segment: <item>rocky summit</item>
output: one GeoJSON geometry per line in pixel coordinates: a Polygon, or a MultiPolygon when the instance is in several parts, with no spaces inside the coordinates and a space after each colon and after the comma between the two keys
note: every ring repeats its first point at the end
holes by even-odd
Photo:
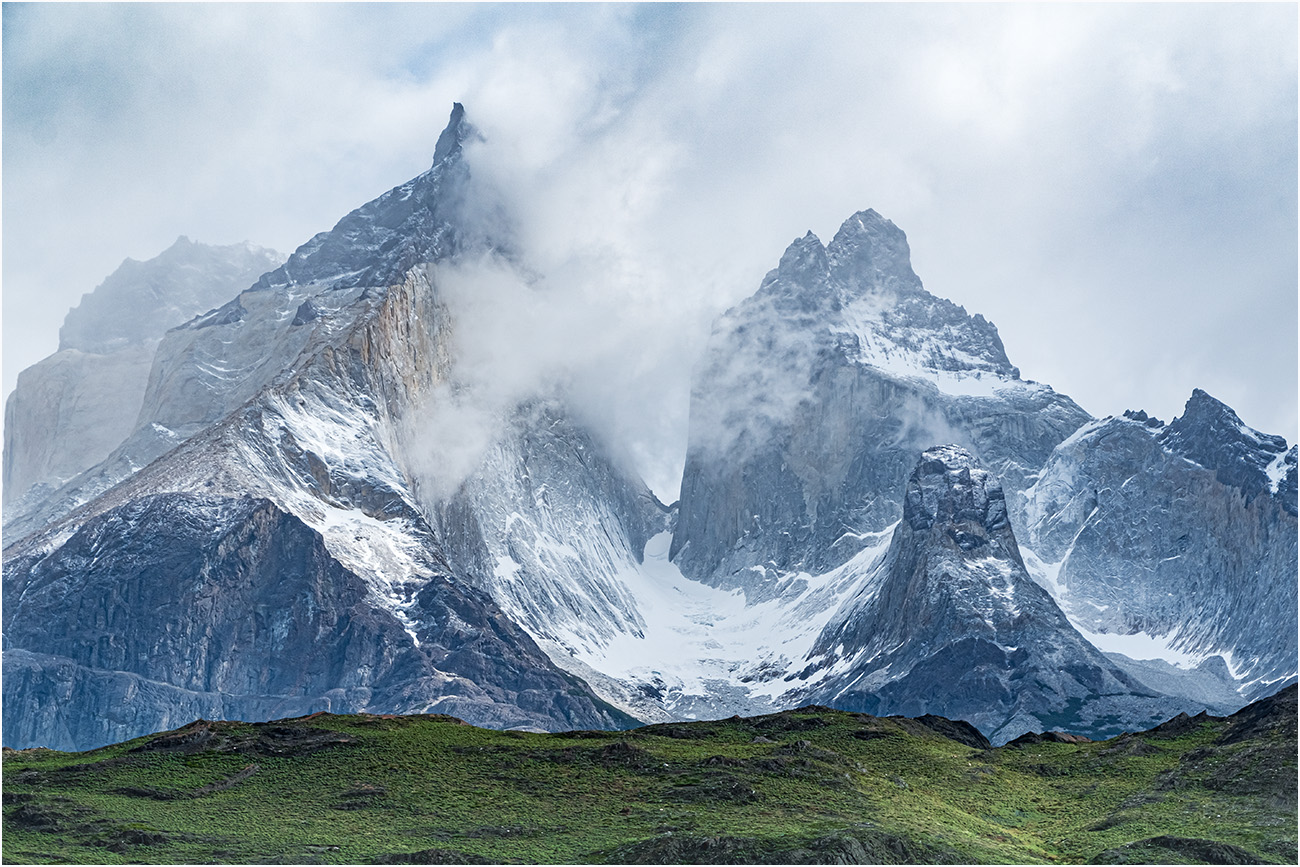
{"type": "Polygon", "coordinates": [[[455,111],[430,170],[349,216],[299,249],[287,264],[218,307],[166,333],[155,354],[138,426],[167,436],[139,466],[125,446],[54,493],[48,521],[5,549],[5,744],[81,749],[174,725],[183,717],[261,718],[317,710],[448,711],[483,725],[535,728],[620,727],[636,723],[556,666],[488,597],[451,570],[434,530],[421,511],[395,442],[415,397],[445,374],[447,318],[429,274],[430,261],[455,255],[466,237],[456,223],[467,173],[460,144],[473,132],[455,111]],[[395,274],[412,236],[419,264],[395,274]],[[368,263],[379,283],[358,282],[357,264],[368,263]],[[309,301],[315,316],[296,316],[309,301]]]}
{"type": "Polygon", "coordinates": [[[426,170],[352,211],[284,258],[254,247],[210,248],[184,239],[149,263],[127,263],[68,316],[60,351],[23,374],[6,410],[4,553],[4,745],[85,749],[179,725],[196,717],[260,720],[305,713],[450,714],[485,727],[556,731],[780,713],[810,703],[862,713],[937,719],[995,745],[1054,729],[1098,739],[1185,714],[1229,714],[1296,681],[1296,447],[1246,425],[1233,410],[1199,389],[1169,425],[1136,411],[1094,419],[1068,397],[1021,375],[991,321],[923,288],[902,229],[872,209],[851,214],[827,244],[811,233],[793,241],[751,295],[718,317],[693,381],[680,501],[664,505],[629,466],[624,445],[588,424],[562,381],[544,382],[501,403],[477,400],[484,377],[466,354],[451,283],[493,273],[534,288],[539,273],[517,241],[509,194],[475,175],[475,153],[491,147],[456,104],[426,170]]]}
{"type": "Polygon", "coordinates": [[[692,394],[689,444],[672,556],[686,575],[710,583],[743,588],[748,595],[763,594],[778,572],[806,570],[815,573],[839,566],[861,550],[860,533],[882,531],[900,517],[904,486],[920,452],[941,442],[958,442],[1018,489],[1058,444],[1088,418],[1074,402],[1042,385],[1025,381],[1010,363],[994,324],[926,291],[911,268],[906,237],[893,223],[870,210],[849,217],[826,247],[811,233],[793,243],[754,295],[723,315],[716,326],[692,394]]]}
{"type": "Polygon", "coordinates": [[[1113,719],[1159,721],[1170,704],[1117,667],[1079,635],[1050,596],[1027,573],[1008,517],[1002,487],[963,448],[941,445],[923,453],[907,484],[902,521],[897,524],[874,593],[843,609],[819,637],[812,656],[819,662],[799,674],[815,682],[808,695],[817,701],[863,712],[917,716],[929,713],[973,722],[997,744],[1026,731],[1050,727],[1095,736],[1122,732],[1113,719]]]}

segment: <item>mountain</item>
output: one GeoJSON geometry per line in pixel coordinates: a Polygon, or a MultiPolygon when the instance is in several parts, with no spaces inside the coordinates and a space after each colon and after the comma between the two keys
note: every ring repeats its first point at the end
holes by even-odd
{"type": "Polygon", "coordinates": [[[719,318],[693,383],[688,447],[679,503],[659,503],[612,439],[587,423],[561,381],[493,402],[463,347],[472,330],[457,321],[451,281],[503,273],[539,294],[546,290],[515,242],[507,201],[470,172],[475,147],[488,147],[456,105],[429,170],[357,209],[216,306],[165,332],[153,353],[131,436],[16,518],[6,512],[4,566],[5,739],[14,745],[90,746],[155,730],[195,715],[257,718],[304,712],[452,713],[478,725],[551,730],[761,714],[813,702],[875,713],[927,713],[966,718],[996,742],[1061,726],[1100,737],[1182,712],[1230,713],[1295,678],[1296,449],[1249,427],[1202,391],[1168,427],[1139,413],[1100,420],[1013,367],[993,323],[923,289],[901,230],[870,209],[851,216],[826,246],[811,233],[791,244],[755,293],[719,318]]]}
{"type": "Polygon", "coordinates": [[[1188,400],[1183,415],[1166,425],[1140,411],[1087,424],[1054,450],[1035,484],[1027,492],[1027,537],[1035,569],[1074,621],[1098,642],[1151,651],[1166,649],[1196,664],[1219,656],[1246,697],[1266,695],[1297,676],[1297,595],[1296,450],[1279,437],[1263,434],[1244,425],[1230,408],[1199,389],[1188,400]]]}
{"type": "Polygon", "coordinates": [[[816,683],[806,694],[811,701],[877,714],[940,715],[971,722],[999,744],[1030,729],[1057,728],[1090,736],[1113,735],[1126,728],[1116,720],[1157,722],[1165,716],[1170,703],[1115,666],[1078,634],[1050,596],[1027,574],[1008,516],[1003,490],[967,451],[950,445],[924,451],[906,486],[903,517],[895,529],[874,590],[844,606],[818,638],[810,657],[813,661],[797,678],[816,683]]]}
{"type": "Polygon", "coordinates": [[[12,746],[48,742],[80,748],[151,731],[195,712],[266,716],[274,709],[314,710],[449,711],[486,725],[544,728],[624,726],[634,721],[596,698],[583,682],[559,670],[491,600],[452,572],[410,484],[401,447],[405,417],[449,370],[448,315],[436,287],[435,263],[493,248],[463,206],[470,175],[461,146],[475,134],[458,105],[438,145],[433,168],[348,215],[227,303],[168,332],[156,352],[140,423],[170,432],[170,447],[136,471],[114,454],[98,466],[101,491],[82,487],[69,514],[9,545],[5,552],[5,661],[5,738],[12,746]]]}
{"type": "MultiPolygon", "coordinates": [[[[1059,444],[1093,420],[1068,399],[1018,376],[990,323],[924,291],[909,265],[905,238],[895,226],[869,210],[849,219],[828,248],[809,235],[793,244],[756,294],[720,319],[693,392],[690,448],[675,525],[647,492],[552,400],[519,409],[469,480],[451,498],[425,498],[452,561],[527,629],[558,665],[584,678],[604,698],[642,719],[681,719],[761,712],[805,701],[909,713],[932,711],[971,719],[999,740],[1057,725],[1101,735],[1182,710],[1230,712],[1245,703],[1232,672],[1207,660],[1196,670],[1098,652],[1036,581],[1042,562],[1030,551],[1028,572],[1012,537],[993,583],[986,564],[938,573],[931,608],[902,574],[919,563],[944,563],[897,523],[906,510],[910,474],[923,450],[946,437],[963,444],[972,469],[990,456],[1007,534],[1025,524],[1026,494],[1059,444]],[[971,654],[983,647],[992,654],[970,670],[971,654]],[[896,639],[887,662],[880,630],[896,639]]],[[[1265,636],[1286,655],[1285,629],[1265,636]]]]}
{"type": "Polygon", "coordinates": [[[768,615],[718,618],[714,625],[746,622],[783,633],[781,652],[740,651],[759,663],[733,662],[729,686],[767,695],[780,707],[799,701],[910,713],[933,712],[975,720],[989,736],[1014,737],[1016,727],[1070,726],[1097,734],[1145,723],[1174,707],[1230,712],[1296,677],[1294,448],[1242,424],[1228,408],[1199,391],[1170,429],[1146,418],[1098,421],[1047,386],[1020,379],[991,323],[925,291],[911,267],[905,235],[873,210],[850,216],[827,246],[810,233],[792,244],[755,294],[719,318],[693,388],[688,451],[670,557],[686,578],[743,596],[746,610],[768,615]],[[1024,541],[1025,550],[965,567],[922,542],[906,520],[918,457],[940,442],[957,446],[998,492],[1007,532],[1024,541]],[[1108,431],[1130,427],[1151,460],[1128,460],[1108,431]],[[1142,631],[1171,640],[1133,642],[1142,631]]]}
{"type": "Polygon", "coordinates": [[[222,303],[284,259],[280,254],[245,243],[227,246],[208,246],[182,237],[155,258],[142,262],[128,259],[65,316],[57,352],[23,371],[6,404],[3,490],[7,525],[38,506],[47,495],[80,473],[101,462],[136,430],[156,349],[166,331],[222,303]]]}
{"type": "Polygon", "coordinates": [[[880,532],[900,518],[904,486],[920,452],[936,444],[953,443],[968,449],[1013,490],[1022,488],[1056,445],[1089,418],[1075,403],[1046,386],[1020,379],[992,323],[924,290],[911,267],[906,237],[894,224],[870,209],[849,217],[826,247],[811,233],[791,244],[755,293],[718,320],[692,393],[689,442],[671,556],[687,576],[723,587],[737,587],[756,600],[771,592],[781,573],[822,572],[845,563],[862,548],[861,534],[880,532]]]}

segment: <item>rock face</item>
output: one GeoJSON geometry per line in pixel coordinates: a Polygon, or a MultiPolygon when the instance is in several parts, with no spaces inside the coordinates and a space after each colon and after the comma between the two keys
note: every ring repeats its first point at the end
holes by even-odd
{"type": "Polygon", "coordinates": [[[156,258],[143,262],[129,259],[67,314],[61,329],[59,351],[22,372],[6,406],[4,457],[4,504],[10,521],[28,510],[52,490],[105,458],[135,431],[156,347],[167,330],[224,302],[283,260],[279,253],[247,244],[217,247],[196,243],[183,237],[156,258]]]}
{"type": "Polygon", "coordinates": [[[140,419],[145,428],[170,432],[167,448],[129,442],[61,493],[64,518],[44,521],[5,551],[5,655],[23,675],[5,679],[5,742],[16,747],[47,742],[45,732],[66,731],[65,746],[92,746],[106,725],[105,741],[134,736],[192,715],[262,715],[274,707],[399,711],[434,709],[486,725],[555,728],[624,726],[632,721],[599,700],[583,682],[555,668],[530,637],[451,567],[411,485],[401,441],[407,414],[449,374],[449,319],[437,286],[436,263],[494,247],[461,208],[469,177],[461,145],[474,134],[458,106],[436,150],[433,168],[355,212],[299,249],[285,266],[223,306],[168,333],[156,355],[140,419]],[[132,695],[129,711],[113,709],[125,690],[132,695]],[[127,446],[148,466],[135,471],[127,446]],[[304,564],[300,576],[287,568],[290,560],[304,564]]]}
{"type": "Polygon", "coordinates": [[[1151,636],[1196,659],[1222,655],[1246,697],[1267,695],[1295,676],[1297,666],[1295,449],[1286,450],[1285,441],[1247,428],[1229,408],[1199,389],[1188,401],[1184,414],[1166,426],[1138,412],[1089,424],[1056,448],[1027,497],[1028,544],[1039,560],[1041,577],[1077,624],[1093,633],[1151,636]]]}
{"type": "Polygon", "coordinates": [[[80,749],[175,726],[193,718],[270,719],[322,710],[349,711],[374,706],[408,711],[449,713],[497,727],[554,725],[557,706],[566,725],[616,727],[622,718],[594,707],[582,685],[551,669],[536,646],[486,599],[457,587],[445,573],[433,577],[417,593],[412,607],[415,629],[369,601],[368,584],[332,557],[319,533],[264,499],[162,494],[137,499],[86,522],[55,550],[20,554],[6,568],[4,628],[8,647],[39,648],[39,652],[6,651],[4,719],[7,743],[80,749]]]}
{"type": "Polygon", "coordinates": [[[1168,450],[1215,472],[1215,479],[1224,485],[1237,488],[1248,501],[1264,493],[1279,494],[1279,503],[1294,516],[1296,512],[1295,487],[1295,448],[1289,454],[1284,437],[1261,433],[1245,425],[1232,409],[1200,389],[1195,389],[1187,402],[1183,413],[1159,434],[1159,440],[1168,450]],[[1279,492],[1280,482],[1287,483],[1279,492]]]}
{"type": "Polygon", "coordinates": [[[466,215],[466,194],[470,181],[469,169],[462,156],[461,145],[477,135],[458,103],[436,149],[437,158],[432,168],[343,217],[331,231],[318,234],[296,250],[282,267],[261,276],[257,283],[224,306],[169,333],[158,351],[159,359],[143,402],[141,419],[185,434],[219,421],[260,390],[318,338],[349,325],[360,302],[368,301],[386,287],[404,284],[419,267],[460,255],[508,247],[504,232],[487,238],[478,230],[481,220],[466,215]],[[223,359],[218,367],[206,362],[210,358],[223,359]]]}
{"type": "Polygon", "coordinates": [[[432,501],[429,511],[437,516],[441,539],[456,569],[484,590],[533,635],[550,642],[598,648],[619,634],[638,631],[645,625],[635,598],[619,577],[637,567],[649,538],[669,527],[669,513],[639,478],[621,469],[607,456],[602,445],[569,418],[560,401],[539,399],[518,407],[504,423],[502,432],[470,479],[449,498],[432,501]]]}
{"type": "Polygon", "coordinates": [[[997,745],[1025,731],[1059,727],[1091,736],[1117,734],[1138,719],[1156,721],[1168,716],[1168,704],[1108,661],[1076,632],[1052,598],[1027,575],[1008,517],[1003,490],[969,452],[951,445],[924,451],[906,486],[903,518],[894,531],[875,592],[845,606],[822,633],[800,678],[816,679],[824,668],[828,674],[808,692],[813,701],[878,715],[919,716],[926,713],[972,722],[997,745]],[[1120,714],[1128,724],[1115,725],[1120,714]]]}
{"type": "Polygon", "coordinates": [[[689,444],[672,556],[685,575],[720,586],[741,587],[754,599],[770,593],[775,574],[784,571],[824,572],[845,562],[860,550],[859,535],[883,530],[900,517],[904,487],[919,452],[939,442],[955,442],[967,448],[1015,490],[1024,484],[1055,446],[1088,418],[1073,402],[1045,386],[1019,380],[992,323],[924,290],[911,268],[905,235],[890,222],[871,210],[849,217],[826,248],[810,233],[792,244],[753,296],[725,314],[716,326],[692,394],[689,444]]]}

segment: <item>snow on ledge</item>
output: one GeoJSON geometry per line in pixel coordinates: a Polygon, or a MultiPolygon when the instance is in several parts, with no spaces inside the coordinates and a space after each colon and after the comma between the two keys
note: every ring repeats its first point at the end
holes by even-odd
{"type": "Polygon", "coordinates": [[[1156,636],[1143,632],[1127,634],[1089,632],[1077,623],[1073,624],[1083,637],[1099,650],[1106,653],[1119,653],[1135,660],[1162,660],[1180,669],[1193,669],[1210,656],[1219,654],[1194,654],[1179,650],[1170,646],[1175,635],[1156,636]]]}

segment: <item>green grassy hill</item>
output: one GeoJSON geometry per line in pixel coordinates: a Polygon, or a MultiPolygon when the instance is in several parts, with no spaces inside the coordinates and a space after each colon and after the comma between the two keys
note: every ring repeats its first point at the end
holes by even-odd
{"type": "Polygon", "coordinates": [[[970,727],[935,718],[878,718],[815,707],[746,719],[650,726],[626,732],[519,733],[482,730],[441,716],[314,716],[262,724],[198,721],[184,728],[84,753],[5,750],[3,765],[3,857],[7,863],[478,863],[899,863],[904,862],[1297,863],[1296,690],[1294,686],[1229,718],[1181,717],[1150,731],[1099,742],[1033,741],[993,749],[970,727]]]}

